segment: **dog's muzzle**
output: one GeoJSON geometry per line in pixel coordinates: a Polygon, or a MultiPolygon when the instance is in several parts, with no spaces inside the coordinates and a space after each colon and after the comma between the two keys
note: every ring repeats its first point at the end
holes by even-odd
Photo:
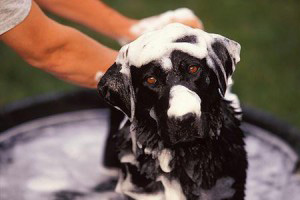
{"type": "Polygon", "coordinates": [[[175,144],[180,142],[184,142],[191,141],[195,139],[195,137],[200,137],[200,132],[201,126],[200,128],[201,106],[201,100],[199,96],[194,92],[190,90],[186,87],[181,85],[176,85],[171,88],[169,98],[169,107],[167,111],[167,116],[168,116],[166,124],[167,130],[166,129],[168,139],[171,144],[175,144]]]}
{"type": "Polygon", "coordinates": [[[192,114],[193,114],[197,117],[201,117],[201,100],[199,96],[194,92],[190,90],[184,86],[180,85],[177,85],[172,87],[170,91],[169,108],[167,112],[168,117],[170,118],[183,119],[185,115],[192,114]]]}

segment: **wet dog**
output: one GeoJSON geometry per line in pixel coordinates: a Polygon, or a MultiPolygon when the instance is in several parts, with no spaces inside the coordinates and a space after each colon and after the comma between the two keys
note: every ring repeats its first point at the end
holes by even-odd
{"type": "Polygon", "coordinates": [[[123,112],[129,119],[116,135],[117,145],[121,167],[121,173],[116,190],[130,198],[144,200],[150,199],[181,200],[214,200],[229,199],[240,200],[244,199],[247,163],[246,153],[244,147],[243,134],[240,128],[239,112],[235,96],[229,94],[230,81],[236,65],[239,61],[240,45],[233,41],[220,35],[207,33],[198,29],[193,29],[180,24],[171,24],[160,30],[145,34],[133,42],[122,47],[116,61],[100,80],[98,89],[100,94],[107,102],[123,112]],[[233,97],[230,102],[226,97],[233,97]]]}

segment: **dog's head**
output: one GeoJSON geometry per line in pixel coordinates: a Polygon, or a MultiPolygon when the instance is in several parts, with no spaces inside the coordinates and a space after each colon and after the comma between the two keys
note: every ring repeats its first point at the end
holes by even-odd
{"type": "Polygon", "coordinates": [[[209,116],[205,113],[211,113],[215,104],[223,98],[226,90],[228,81],[235,69],[236,62],[239,62],[240,46],[238,43],[219,35],[207,33],[201,30],[192,28],[179,24],[170,24],[163,29],[145,34],[133,42],[127,45],[122,47],[116,61],[101,79],[98,89],[102,97],[109,103],[124,112],[131,120],[155,120],[157,126],[155,127],[164,140],[170,144],[175,144],[180,142],[189,141],[195,138],[199,138],[204,137],[205,121],[209,120],[209,116]]]}

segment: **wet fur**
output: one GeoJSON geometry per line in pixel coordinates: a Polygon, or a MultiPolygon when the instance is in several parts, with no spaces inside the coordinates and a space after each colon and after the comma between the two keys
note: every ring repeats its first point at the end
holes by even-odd
{"type": "MultiPolygon", "coordinates": [[[[247,163],[246,154],[244,147],[243,134],[240,128],[240,122],[235,116],[236,114],[228,101],[224,100],[220,91],[226,90],[225,80],[219,81],[217,76],[208,66],[205,58],[200,60],[180,51],[176,50],[170,55],[174,69],[170,75],[159,70],[159,63],[153,62],[139,68],[131,65],[130,69],[132,80],[122,75],[118,64],[114,64],[100,82],[99,86],[101,96],[112,105],[116,105],[130,118],[132,114],[130,107],[131,103],[128,94],[133,91],[135,103],[134,118],[123,127],[115,136],[116,146],[118,150],[120,160],[124,155],[133,153],[138,164],[132,163],[120,163],[124,178],[130,174],[132,178],[132,182],[135,186],[134,193],[155,193],[164,189],[162,183],[157,179],[162,175],[171,180],[178,180],[187,200],[204,200],[205,191],[212,189],[221,178],[228,177],[233,178],[234,182],[231,187],[235,192],[233,197],[223,199],[244,200],[247,163]],[[201,99],[201,121],[189,114],[179,121],[176,119],[168,118],[166,114],[169,106],[165,99],[169,99],[168,93],[170,86],[179,83],[196,92],[201,99]],[[170,149],[172,153],[172,159],[169,165],[172,170],[169,174],[161,170],[155,152],[160,152],[166,148],[170,149]],[[201,78],[195,77],[184,78],[184,70],[178,66],[188,66],[192,64],[201,65],[201,78]],[[154,74],[167,84],[154,87],[147,86],[143,81],[147,74],[154,74]],[[135,131],[137,144],[136,153],[132,151],[133,146],[130,131],[135,131]],[[150,116],[150,112],[152,108],[157,115],[157,120],[150,116]],[[145,153],[146,148],[153,150],[153,154],[145,153]],[[113,80],[109,74],[114,74],[113,80]],[[122,80],[122,84],[118,83],[122,80]]],[[[225,66],[232,65],[232,61],[228,61],[229,55],[225,48],[217,43],[212,47],[225,66]]],[[[232,71],[228,70],[225,75],[231,75],[232,71]]],[[[186,41],[190,38],[183,38],[179,42],[186,41]]]]}
{"type": "MultiPolygon", "coordinates": [[[[205,132],[209,133],[208,138],[200,139],[190,142],[184,143],[171,147],[166,144],[162,144],[159,136],[155,130],[156,122],[150,117],[144,118],[137,122],[137,140],[145,147],[161,150],[166,147],[171,148],[174,152],[174,158],[169,165],[173,170],[168,174],[162,171],[156,161],[152,159],[152,155],[146,155],[144,152],[145,148],[137,149],[137,160],[140,164],[139,170],[136,166],[129,164],[122,164],[122,170],[125,175],[128,169],[133,176],[133,182],[138,188],[142,188],[140,192],[155,192],[163,189],[161,183],[156,181],[157,177],[163,174],[171,178],[178,178],[182,187],[184,193],[188,200],[198,200],[202,189],[209,190],[215,185],[217,180],[222,177],[232,177],[235,181],[232,187],[236,191],[233,197],[229,199],[236,200],[240,200],[244,198],[247,162],[246,157],[246,153],[244,149],[243,134],[239,127],[240,121],[233,117],[234,112],[227,101],[221,100],[219,109],[214,112],[218,112],[222,118],[215,117],[208,113],[206,117],[211,123],[207,127],[220,123],[222,120],[222,128],[219,134],[214,130],[208,127],[205,132]]],[[[116,136],[116,141],[119,141],[119,157],[131,151],[132,145],[130,137],[123,137],[129,135],[129,122],[116,136]]]]}

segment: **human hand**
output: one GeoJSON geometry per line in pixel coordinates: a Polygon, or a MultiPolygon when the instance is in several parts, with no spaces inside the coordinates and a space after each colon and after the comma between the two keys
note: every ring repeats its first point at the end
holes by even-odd
{"type": "Polygon", "coordinates": [[[159,29],[170,23],[175,23],[175,22],[184,24],[185,25],[195,28],[204,29],[203,25],[201,21],[190,9],[186,8],[181,8],[174,10],[165,12],[159,15],[153,16],[139,20],[135,21],[135,22],[129,29],[129,33],[127,37],[121,38],[117,41],[122,45],[123,45],[135,39],[141,35],[147,32],[159,29]]]}

